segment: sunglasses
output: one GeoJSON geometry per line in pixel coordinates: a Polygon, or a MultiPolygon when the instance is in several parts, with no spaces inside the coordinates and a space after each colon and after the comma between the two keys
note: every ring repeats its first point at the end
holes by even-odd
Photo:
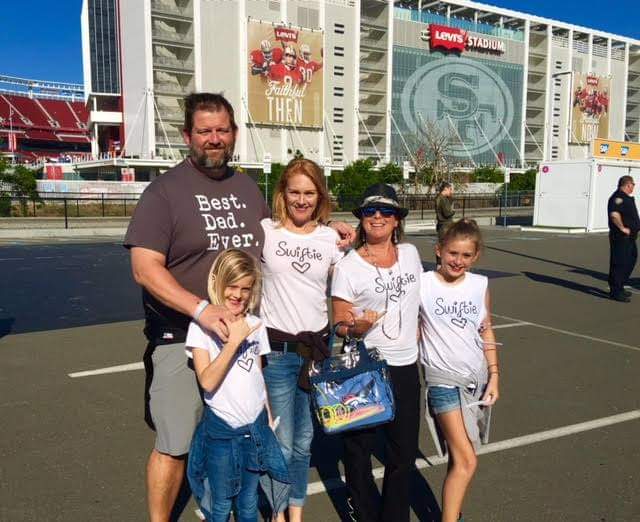
{"type": "Polygon", "coordinates": [[[397,209],[389,207],[365,207],[361,209],[361,215],[368,218],[375,216],[376,212],[378,212],[384,217],[389,217],[397,215],[397,209]]]}

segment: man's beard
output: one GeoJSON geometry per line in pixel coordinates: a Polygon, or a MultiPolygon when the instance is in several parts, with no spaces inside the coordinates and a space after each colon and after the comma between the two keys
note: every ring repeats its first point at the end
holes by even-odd
{"type": "Polygon", "coordinates": [[[211,158],[207,153],[207,149],[198,149],[191,145],[190,148],[190,156],[192,160],[197,166],[206,171],[224,169],[232,158],[233,147],[234,143],[221,149],[214,149],[217,150],[223,150],[224,154],[218,159],[211,158]]]}

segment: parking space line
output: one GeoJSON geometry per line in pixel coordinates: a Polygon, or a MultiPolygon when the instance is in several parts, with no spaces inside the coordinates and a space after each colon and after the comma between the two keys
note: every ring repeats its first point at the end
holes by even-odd
{"type": "MultiPolygon", "coordinates": [[[[624,413],[544,431],[487,444],[478,450],[478,454],[489,454],[572,435],[621,423],[640,419],[640,410],[634,410],[624,413]]],[[[316,481],[308,485],[307,495],[313,495],[345,487],[344,475],[339,478],[334,478],[324,481],[316,481]]],[[[447,462],[448,458],[435,455],[422,459],[416,459],[416,466],[419,470],[440,465],[447,462]]],[[[373,473],[375,479],[381,479],[384,475],[384,466],[374,468],[373,473]]]]}
{"type": "MultiPolygon", "coordinates": [[[[575,337],[581,338],[614,346],[625,348],[636,351],[640,351],[640,347],[628,345],[623,343],[595,337],[565,330],[533,322],[527,322],[528,325],[547,330],[575,337]]],[[[523,322],[519,319],[497,314],[491,314],[494,316],[503,319],[505,319],[517,322],[523,322]]]]}
{"type": "MultiPolygon", "coordinates": [[[[123,372],[132,371],[143,370],[145,365],[141,362],[132,363],[90,370],[76,372],[67,374],[69,377],[74,378],[88,377],[92,376],[123,372]]],[[[495,329],[506,328],[530,325],[531,323],[521,321],[492,327],[495,329]]],[[[337,344],[333,346],[341,346],[337,344]]]]}
{"type": "Polygon", "coordinates": [[[520,321],[522,322],[509,323],[507,324],[496,325],[492,325],[492,329],[499,329],[515,327],[530,325],[532,323],[520,321]]]}
{"type": "Polygon", "coordinates": [[[69,377],[74,378],[84,377],[129,371],[144,370],[144,362],[137,362],[133,363],[115,366],[102,368],[94,370],[83,371],[71,373],[68,374],[69,377]]]}

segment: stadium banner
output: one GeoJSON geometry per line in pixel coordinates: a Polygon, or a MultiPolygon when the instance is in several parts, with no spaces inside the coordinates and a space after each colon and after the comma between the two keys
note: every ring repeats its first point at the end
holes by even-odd
{"type": "Polygon", "coordinates": [[[570,143],[587,144],[598,138],[603,139],[609,139],[609,110],[611,86],[611,79],[595,75],[576,72],[573,76],[572,109],[571,118],[572,118],[570,143]]]}
{"type": "Polygon", "coordinates": [[[323,32],[287,26],[274,25],[270,22],[249,19],[247,39],[249,53],[248,62],[248,106],[253,123],[266,125],[317,128],[323,127],[323,32]]]}
{"type": "Polygon", "coordinates": [[[600,139],[593,140],[592,155],[595,158],[608,158],[620,160],[640,160],[640,143],[615,141],[600,139]]]}

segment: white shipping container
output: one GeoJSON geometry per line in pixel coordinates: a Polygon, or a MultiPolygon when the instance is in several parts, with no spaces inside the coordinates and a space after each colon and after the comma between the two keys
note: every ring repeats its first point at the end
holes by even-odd
{"type": "Polygon", "coordinates": [[[536,178],[536,191],[533,226],[545,227],[582,229],[588,232],[606,231],[608,227],[607,204],[609,198],[616,189],[619,178],[624,175],[630,175],[640,180],[640,162],[627,162],[611,160],[597,160],[576,160],[544,162],[540,165],[536,178]]]}

